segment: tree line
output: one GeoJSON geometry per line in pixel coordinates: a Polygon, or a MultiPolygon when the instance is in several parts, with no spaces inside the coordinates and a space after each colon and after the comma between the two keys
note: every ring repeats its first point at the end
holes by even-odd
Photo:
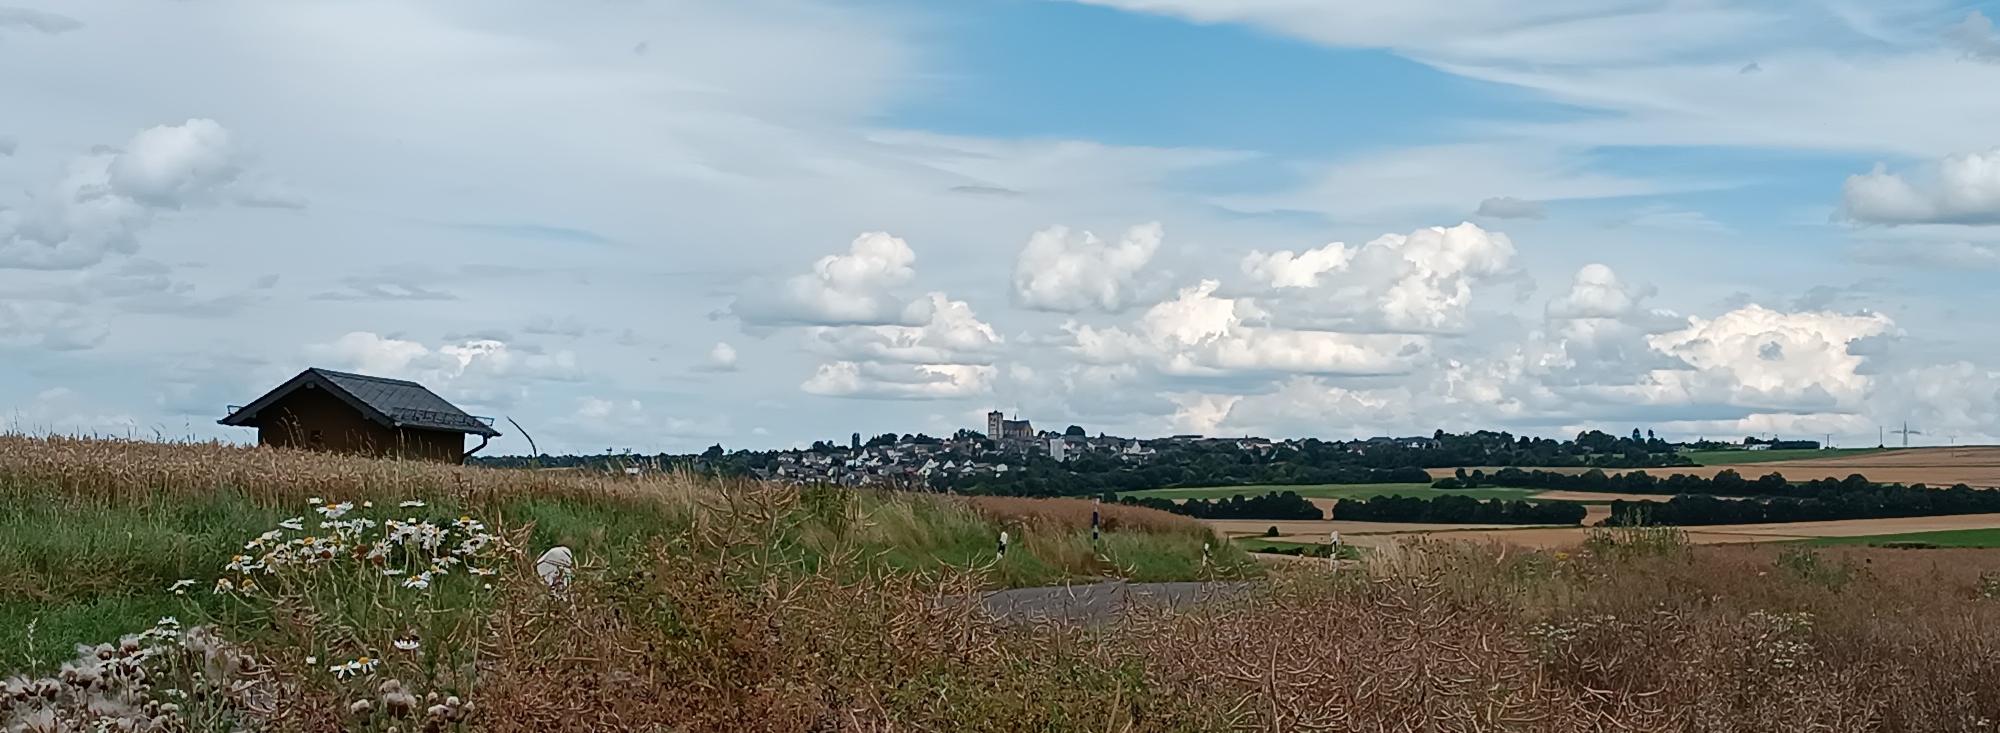
{"type": "Polygon", "coordinates": [[[1103,497],[1106,501],[1152,508],[1204,519],[1263,519],[1286,520],[1320,520],[1325,514],[1308,500],[1291,491],[1272,491],[1258,496],[1234,495],[1225,499],[1191,499],[1179,502],[1157,497],[1120,497],[1107,493],[1103,497]]]}
{"type": "Polygon", "coordinates": [[[1774,523],[1881,518],[1958,515],[2000,512],[2000,491],[1977,489],[1961,484],[1945,489],[1932,489],[1919,485],[1871,484],[1861,487],[1847,487],[1841,482],[1829,482],[1814,494],[1721,498],[1717,495],[1679,495],[1665,501],[1614,501],[1606,524],[1622,526],[1649,525],[1697,526],[1702,525],[1774,523]]]}
{"type": "Polygon", "coordinates": [[[1399,496],[1377,496],[1365,500],[1343,499],[1334,506],[1331,518],[1339,520],[1383,522],[1494,524],[1580,524],[1588,511],[1583,505],[1569,502],[1536,502],[1496,499],[1484,501],[1462,496],[1445,496],[1429,499],[1399,496]]]}

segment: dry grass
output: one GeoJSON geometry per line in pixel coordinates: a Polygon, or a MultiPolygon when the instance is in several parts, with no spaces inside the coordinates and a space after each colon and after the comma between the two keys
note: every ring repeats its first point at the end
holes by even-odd
{"type": "Polygon", "coordinates": [[[1206,535],[1209,531],[1200,521],[1186,516],[1149,508],[1116,504],[1095,504],[1090,500],[1057,498],[1045,499],[993,496],[972,496],[965,499],[982,516],[999,523],[1078,530],[1089,530],[1093,509],[1099,512],[1101,525],[1105,531],[1138,531],[1154,533],[1206,535]]]}
{"type": "MultiPolygon", "coordinates": [[[[380,675],[394,674],[401,689],[463,697],[470,718],[439,729],[511,731],[659,730],[664,731],[1376,731],[1948,731],[1992,729],[2000,704],[2000,552],[1694,546],[1672,529],[1599,531],[1587,546],[1558,552],[1426,540],[1386,546],[1336,572],[1317,562],[1283,566],[1271,580],[1192,611],[1138,610],[1111,624],[1006,626],[970,602],[993,568],[881,563],[883,537],[956,536],[946,525],[1026,527],[1025,548],[1046,541],[1052,558],[1075,549],[1051,538],[1075,531],[1082,502],[1044,509],[1014,502],[938,503],[933,497],[890,500],[753,487],[707,487],[689,480],[690,524],[626,554],[594,554],[566,594],[552,595],[526,571],[530,547],[486,602],[425,612],[459,615],[426,622],[425,649],[447,650],[463,663],[392,662],[370,677],[341,681],[300,660],[305,650],[404,632],[399,622],[358,614],[337,627],[307,595],[205,619],[258,660],[259,686],[284,690],[288,704],[260,720],[273,730],[388,729],[381,704],[366,718],[348,712],[361,700],[387,700],[380,675]],[[787,536],[818,548],[803,556],[771,538],[787,536]]],[[[343,473],[414,481],[469,497],[535,488],[582,492],[591,481],[618,495],[670,496],[667,478],[651,484],[427,467],[353,465],[341,460],[193,446],[196,457],[289,466],[325,487],[343,473]]],[[[117,483],[107,488],[69,482],[59,500],[78,507],[167,506],[141,476],[182,482],[162,492],[173,501],[195,501],[203,487],[247,482],[271,501],[336,492],[188,460],[165,459],[75,469],[117,483]]],[[[11,443],[41,455],[0,457],[0,471],[42,465],[40,482],[64,471],[49,456],[66,450],[94,461],[154,447],[11,443]]],[[[29,481],[6,473],[7,502],[23,501],[29,481]]],[[[1156,526],[1176,538],[1188,527],[1178,520],[1156,526]]],[[[361,488],[358,495],[392,498],[401,491],[361,488]]]]}

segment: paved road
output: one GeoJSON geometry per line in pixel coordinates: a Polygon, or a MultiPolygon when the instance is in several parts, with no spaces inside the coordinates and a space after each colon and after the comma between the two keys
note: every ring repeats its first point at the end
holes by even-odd
{"type": "Polygon", "coordinates": [[[1110,581],[1095,584],[1015,589],[982,593],[980,599],[988,611],[1004,621],[1062,620],[1079,621],[1100,621],[1110,619],[1128,608],[1145,605],[1187,606],[1205,600],[1241,592],[1250,586],[1244,582],[1206,582],[1134,583],[1110,581]]]}

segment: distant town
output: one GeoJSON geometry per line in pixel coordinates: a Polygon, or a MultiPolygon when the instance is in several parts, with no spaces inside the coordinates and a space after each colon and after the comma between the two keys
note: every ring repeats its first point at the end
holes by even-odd
{"type": "Polygon", "coordinates": [[[967,428],[942,438],[923,434],[850,435],[845,444],[822,440],[800,449],[728,451],[718,444],[699,454],[606,454],[575,456],[506,456],[474,459],[490,465],[588,469],[636,474],[683,470],[795,484],[827,484],[1021,495],[1075,495],[1179,485],[1428,482],[1424,468],[1463,466],[1588,466],[1609,469],[1657,468],[1691,464],[1681,449],[1818,449],[1819,441],[1746,438],[1741,442],[1670,443],[1635,428],[1628,438],[1592,430],[1563,441],[1490,431],[1455,434],[1438,431],[1428,436],[1379,436],[1345,440],[1177,435],[1149,439],[1093,434],[1073,424],[1060,431],[1037,429],[1031,421],[996,410],[987,413],[983,431],[967,428]]]}

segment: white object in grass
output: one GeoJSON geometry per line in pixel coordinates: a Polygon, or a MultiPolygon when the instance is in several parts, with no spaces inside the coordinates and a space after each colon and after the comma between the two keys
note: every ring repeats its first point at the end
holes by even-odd
{"type": "Polygon", "coordinates": [[[536,566],[537,573],[551,589],[561,589],[569,584],[574,567],[573,552],[565,546],[556,546],[545,552],[538,558],[536,566]]]}

